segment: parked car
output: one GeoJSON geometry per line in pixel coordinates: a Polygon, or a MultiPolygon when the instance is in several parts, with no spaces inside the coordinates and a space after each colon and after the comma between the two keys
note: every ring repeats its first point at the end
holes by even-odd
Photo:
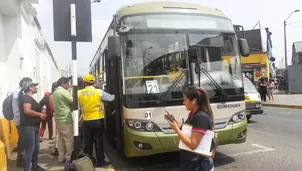
{"type": "Polygon", "coordinates": [[[243,77],[244,88],[245,94],[246,108],[246,112],[247,120],[250,120],[252,116],[252,115],[256,115],[263,114],[263,110],[261,104],[261,99],[260,95],[258,91],[253,84],[247,77],[243,77]]]}

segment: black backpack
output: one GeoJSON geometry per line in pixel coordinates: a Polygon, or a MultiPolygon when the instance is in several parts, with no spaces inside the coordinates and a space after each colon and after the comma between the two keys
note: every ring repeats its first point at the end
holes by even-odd
{"type": "Polygon", "coordinates": [[[8,95],[3,102],[2,106],[3,112],[4,117],[8,120],[11,121],[9,120],[13,120],[14,116],[13,108],[12,103],[14,96],[13,98],[13,93],[11,92],[9,92],[8,95]]]}

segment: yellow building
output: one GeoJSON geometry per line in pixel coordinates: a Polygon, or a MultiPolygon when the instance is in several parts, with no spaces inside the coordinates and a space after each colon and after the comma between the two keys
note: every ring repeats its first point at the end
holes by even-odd
{"type": "Polygon", "coordinates": [[[248,30],[244,31],[244,36],[241,31],[237,33],[237,37],[241,38],[245,37],[248,42],[250,49],[251,53],[249,57],[241,57],[242,65],[242,71],[246,77],[250,79],[254,84],[261,78],[265,79],[267,82],[270,78],[270,72],[272,72],[272,70],[270,66],[271,45],[270,37],[271,33],[268,28],[264,28],[266,29],[258,29],[248,30]]]}
{"type": "MultiPolygon", "coordinates": [[[[248,57],[241,57],[242,65],[242,71],[245,75],[247,77],[254,83],[258,81],[261,78],[269,78],[269,61],[267,53],[266,52],[264,53],[253,53],[248,57]]],[[[229,56],[224,56],[223,59],[228,61],[232,58],[229,56]]],[[[232,63],[230,62],[229,62],[227,63],[232,63]]]]}
{"type": "Polygon", "coordinates": [[[248,75],[250,80],[251,78],[253,82],[257,82],[260,78],[268,79],[270,77],[269,70],[269,60],[268,55],[265,51],[265,53],[254,53],[249,55],[251,56],[247,57],[241,57],[242,65],[242,71],[247,77],[248,75]]]}

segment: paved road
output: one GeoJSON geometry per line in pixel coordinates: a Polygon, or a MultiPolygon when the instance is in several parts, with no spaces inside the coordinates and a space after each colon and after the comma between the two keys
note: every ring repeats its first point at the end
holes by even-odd
{"type": "MultiPolygon", "coordinates": [[[[215,171],[280,171],[295,171],[302,170],[302,154],[301,150],[302,146],[302,138],[301,134],[302,126],[302,109],[273,108],[266,107],[264,115],[257,116],[253,116],[248,126],[248,138],[246,143],[238,145],[231,145],[221,146],[219,149],[215,159],[215,171]]],[[[108,154],[111,159],[112,163],[116,170],[129,171],[136,171],[140,170],[149,171],[168,171],[179,170],[178,157],[178,153],[173,153],[148,157],[133,159],[126,159],[120,155],[112,148],[108,145],[105,146],[108,154]]]]}

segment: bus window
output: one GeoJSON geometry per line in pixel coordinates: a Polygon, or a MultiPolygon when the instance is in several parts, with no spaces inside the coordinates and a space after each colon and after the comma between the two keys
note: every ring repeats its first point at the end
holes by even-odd
{"type": "Polygon", "coordinates": [[[253,84],[248,78],[244,77],[243,80],[244,85],[244,89],[245,93],[258,93],[258,92],[254,85],[253,84]]]}

